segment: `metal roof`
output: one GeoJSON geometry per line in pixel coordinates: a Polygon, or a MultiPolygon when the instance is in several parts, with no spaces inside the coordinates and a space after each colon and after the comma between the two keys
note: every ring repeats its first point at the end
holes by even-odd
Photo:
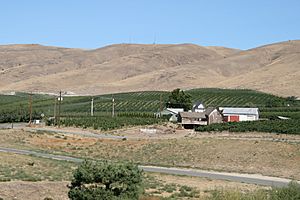
{"type": "Polygon", "coordinates": [[[153,113],[156,115],[161,115],[159,114],[164,115],[176,115],[180,112],[182,112],[185,110],[182,108],[167,108],[163,110],[160,112],[160,111],[153,113]]]}
{"type": "Polygon", "coordinates": [[[166,110],[174,114],[179,114],[177,113],[182,112],[185,110],[182,108],[167,108],[166,110]]]}
{"type": "Polygon", "coordinates": [[[226,107],[224,108],[223,109],[223,114],[248,114],[257,115],[258,113],[258,108],[236,108],[230,107],[226,107]]]}
{"type": "Polygon", "coordinates": [[[205,110],[205,114],[208,115],[209,115],[217,108],[209,107],[206,109],[205,110]]]}
{"type": "Polygon", "coordinates": [[[206,118],[205,113],[199,112],[181,112],[179,113],[182,118],[206,118]]]}

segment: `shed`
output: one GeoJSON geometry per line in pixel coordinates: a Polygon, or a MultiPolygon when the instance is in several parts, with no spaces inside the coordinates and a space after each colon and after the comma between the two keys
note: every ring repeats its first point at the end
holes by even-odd
{"type": "Polygon", "coordinates": [[[218,109],[210,107],[210,108],[205,109],[204,112],[180,112],[179,115],[179,121],[182,125],[186,127],[188,126],[192,126],[207,125],[215,123],[221,123],[223,122],[223,118],[221,114],[218,109]]]}
{"type": "Polygon", "coordinates": [[[210,107],[206,109],[205,110],[205,114],[207,118],[207,124],[221,123],[223,122],[223,117],[219,110],[216,108],[210,107]]]}
{"type": "Polygon", "coordinates": [[[231,122],[248,121],[254,121],[259,119],[259,113],[258,108],[237,108],[229,107],[220,108],[220,109],[223,115],[225,123],[226,122],[231,122]]]}
{"type": "Polygon", "coordinates": [[[207,119],[205,113],[201,112],[181,112],[179,113],[179,117],[178,119],[181,124],[186,128],[187,127],[192,127],[200,125],[207,125],[207,119]]]}

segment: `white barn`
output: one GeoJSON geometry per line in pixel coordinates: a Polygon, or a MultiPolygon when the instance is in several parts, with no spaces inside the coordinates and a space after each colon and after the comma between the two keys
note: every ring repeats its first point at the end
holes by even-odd
{"type": "Polygon", "coordinates": [[[248,121],[254,121],[259,119],[259,112],[258,108],[237,108],[229,107],[220,108],[220,109],[223,115],[225,123],[226,122],[231,122],[248,121]]]}

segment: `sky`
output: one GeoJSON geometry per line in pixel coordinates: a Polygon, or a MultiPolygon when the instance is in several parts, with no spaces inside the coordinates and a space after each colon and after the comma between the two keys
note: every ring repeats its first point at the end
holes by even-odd
{"type": "Polygon", "coordinates": [[[170,44],[187,43],[192,43],[205,46],[223,46],[242,49],[248,49],[267,44],[283,41],[300,39],[300,0],[0,0],[0,45],[9,44],[37,44],[77,48],[92,49],[118,43],[170,44]]]}

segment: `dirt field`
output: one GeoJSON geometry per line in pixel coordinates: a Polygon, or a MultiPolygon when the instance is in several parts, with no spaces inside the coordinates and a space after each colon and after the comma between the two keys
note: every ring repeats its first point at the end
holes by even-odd
{"type": "Polygon", "coordinates": [[[27,182],[21,181],[13,181],[11,182],[1,182],[0,185],[0,197],[6,200],[22,200],[26,199],[35,200],[42,200],[46,198],[51,198],[54,200],[67,200],[69,199],[67,195],[68,190],[67,186],[68,182],[47,181],[31,182],[25,181],[27,182]]]}
{"type": "Polygon", "coordinates": [[[139,128],[135,129],[119,130],[112,134],[131,136],[128,140],[117,140],[86,138],[75,136],[56,134],[33,133],[20,130],[0,130],[0,141],[2,146],[46,151],[52,153],[64,154],[81,157],[89,157],[95,159],[128,160],[143,164],[191,167],[205,169],[210,169],[220,171],[252,173],[257,173],[265,175],[282,177],[300,180],[300,136],[253,133],[239,134],[225,133],[211,134],[205,133],[196,135],[192,131],[176,130],[175,132],[161,134],[157,137],[152,135],[151,136],[143,135],[138,140],[139,128]]]}

